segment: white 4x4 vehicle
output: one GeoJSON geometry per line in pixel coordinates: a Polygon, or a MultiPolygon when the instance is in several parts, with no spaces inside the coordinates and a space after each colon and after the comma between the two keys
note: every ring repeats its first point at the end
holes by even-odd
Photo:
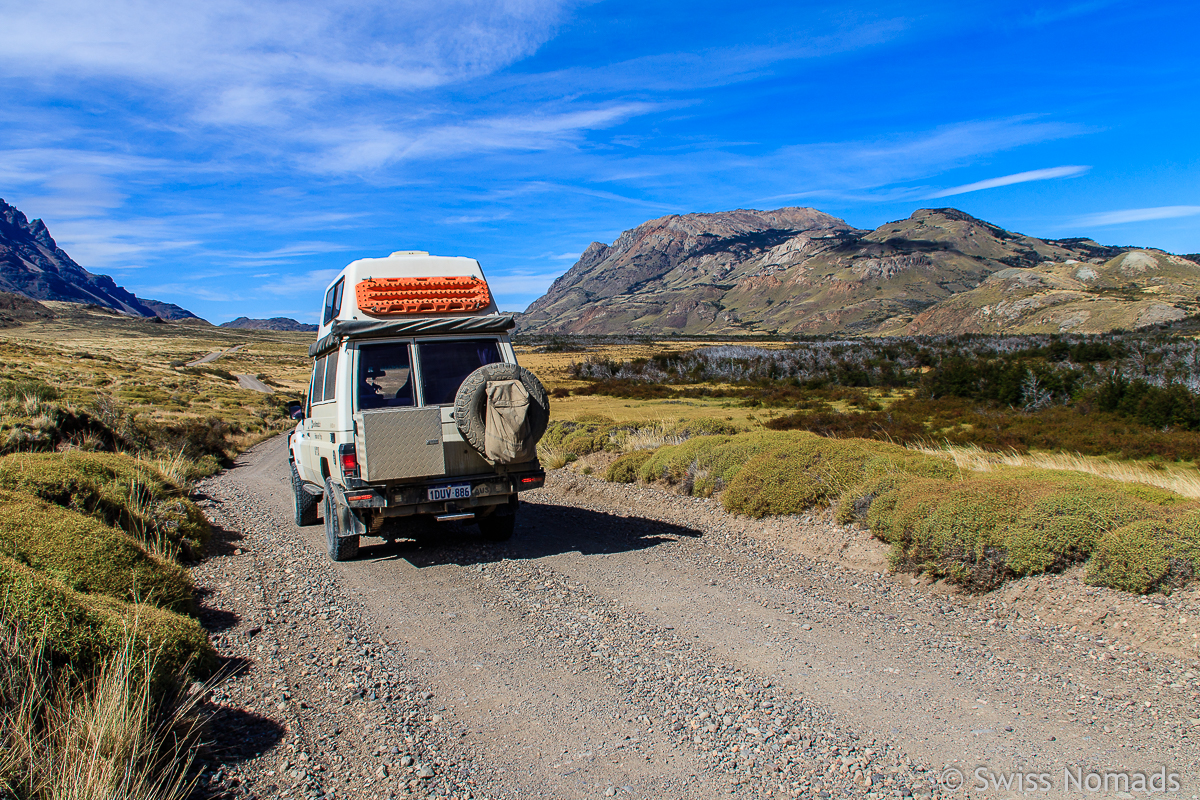
{"type": "Polygon", "coordinates": [[[348,265],[327,288],[318,341],[309,348],[315,361],[306,405],[292,413],[299,421],[289,440],[292,487],[297,525],[313,525],[323,516],[330,558],[338,562],[356,556],[361,535],[404,538],[416,529],[417,515],[440,520],[476,520],[484,537],[502,541],[512,536],[520,491],[542,487],[546,476],[536,457],[536,443],[545,430],[549,414],[546,392],[535,376],[518,366],[507,332],[515,326],[513,316],[498,313],[478,261],[461,257],[432,257],[422,252],[397,252],[386,258],[361,259],[348,265]]]}

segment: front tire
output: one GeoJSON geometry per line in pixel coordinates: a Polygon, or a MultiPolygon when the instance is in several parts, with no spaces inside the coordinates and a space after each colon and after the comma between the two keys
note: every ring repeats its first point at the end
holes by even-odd
{"type": "Polygon", "coordinates": [[[353,559],[357,556],[359,548],[359,536],[342,536],[342,528],[335,498],[333,485],[331,479],[326,479],[323,503],[323,509],[327,542],[327,552],[331,560],[335,562],[341,562],[353,559]]]}
{"type": "Polygon", "coordinates": [[[302,527],[311,526],[317,523],[319,515],[317,498],[305,491],[294,462],[289,462],[290,466],[292,488],[294,496],[294,513],[296,525],[302,527]]]}

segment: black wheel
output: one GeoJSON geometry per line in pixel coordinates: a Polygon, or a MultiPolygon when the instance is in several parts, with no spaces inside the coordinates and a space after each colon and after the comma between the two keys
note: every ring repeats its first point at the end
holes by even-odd
{"type": "Polygon", "coordinates": [[[296,525],[301,527],[315,525],[319,518],[318,499],[305,491],[294,462],[289,462],[290,466],[292,488],[294,496],[294,512],[296,525]]]}
{"type": "Polygon", "coordinates": [[[484,539],[494,542],[502,542],[510,540],[514,534],[517,515],[517,506],[515,496],[510,499],[509,504],[498,506],[492,513],[477,519],[477,524],[484,539]]]}
{"type": "Polygon", "coordinates": [[[481,454],[486,454],[485,423],[487,403],[487,385],[488,381],[520,380],[528,393],[530,404],[530,438],[536,443],[544,435],[549,419],[549,402],[545,389],[536,376],[517,364],[495,363],[482,366],[467,376],[456,393],[454,418],[457,427],[465,440],[481,454]]]}
{"type": "Polygon", "coordinates": [[[339,562],[350,560],[357,556],[359,547],[359,536],[342,536],[342,526],[335,499],[332,481],[327,479],[325,485],[323,508],[328,555],[332,561],[339,562]]]}

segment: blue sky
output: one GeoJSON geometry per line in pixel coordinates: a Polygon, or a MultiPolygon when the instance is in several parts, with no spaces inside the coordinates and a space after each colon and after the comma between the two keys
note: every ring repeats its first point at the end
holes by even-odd
{"type": "Polygon", "coordinates": [[[867,229],[926,207],[952,206],[1021,233],[1200,252],[1200,12],[1194,2],[877,3],[389,0],[357,3],[110,0],[0,0],[0,196],[46,224],[74,259],[143,296],[177,303],[212,321],[284,315],[314,321],[325,282],[349,260],[408,248],[480,259],[503,309],[522,310],[593,241],[611,242],[621,231],[663,214],[810,205],[867,229]]]}

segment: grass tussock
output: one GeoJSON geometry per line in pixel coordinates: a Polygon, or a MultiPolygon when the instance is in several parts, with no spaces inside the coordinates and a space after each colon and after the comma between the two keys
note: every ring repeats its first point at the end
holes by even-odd
{"type": "Polygon", "coordinates": [[[1200,576],[1200,503],[1157,487],[1114,480],[1091,474],[1020,466],[996,466],[989,472],[968,472],[946,457],[873,440],[824,438],[810,433],[761,431],[730,436],[702,436],[646,454],[627,455],[610,466],[610,480],[626,480],[633,471],[642,482],[664,481],[691,495],[706,496],[722,490],[721,502],[728,511],[756,517],[799,513],[809,508],[836,505],[839,520],[864,522],[876,537],[890,544],[895,567],[928,574],[977,591],[989,590],[1012,578],[1087,564],[1089,582],[1133,592],[1166,591],[1200,576]]]}
{"type": "Polygon", "coordinates": [[[0,487],[29,494],[51,503],[92,516],[108,524],[117,526],[142,542],[154,552],[166,558],[198,555],[210,534],[210,527],[202,512],[185,494],[186,483],[179,481],[187,472],[178,459],[165,462],[176,473],[170,478],[154,465],[130,456],[114,453],[67,451],[62,453],[22,453],[0,457],[0,487]]]}
{"type": "Polygon", "coordinates": [[[194,609],[194,589],[189,573],[181,566],[151,553],[133,537],[90,516],[47,503],[23,493],[0,490],[0,554],[48,575],[76,592],[104,595],[128,602],[143,602],[182,613],[194,609]]]}
{"type": "Polygon", "coordinates": [[[152,604],[129,602],[104,594],[93,594],[77,591],[51,575],[7,556],[0,555],[0,596],[4,604],[3,621],[12,627],[27,631],[41,640],[55,663],[71,665],[79,669],[90,668],[119,652],[131,639],[138,649],[154,653],[156,673],[151,676],[153,683],[185,671],[202,678],[216,667],[216,657],[205,631],[196,620],[152,604]]]}
{"type": "Polygon", "coordinates": [[[156,690],[144,675],[159,672],[154,653],[139,647],[131,635],[108,657],[84,672],[55,665],[41,646],[8,628],[0,628],[0,794],[20,800],[179,800],[190,795],[195,781],[190,777],[191,753],[199,738],[201,717],[197,711],[202,694],[183,690],[180,681],[156,690]]]}

